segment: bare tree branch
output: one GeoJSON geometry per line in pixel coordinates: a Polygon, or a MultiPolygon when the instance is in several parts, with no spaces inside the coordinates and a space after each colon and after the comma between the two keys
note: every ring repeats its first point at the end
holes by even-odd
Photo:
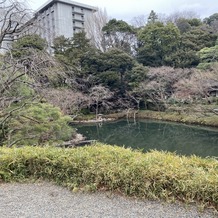
{"type": "Polygon", "coordinates": [[[102,29],[106,24],[108,22],[109,18],[106,11],[99,8],[97,12],[89,16],[85,22],[85,27],[87,35],[87,36],[90,40],[91,43],[98,49],[104,52],[106,51],[105,37],[103,32],[102,29]]]}
{"type": "Polygon", "coordinates": [[[13,37],[12,33],[13,34],[18,34],[22,32],[27,26],[31,25],[31,23],[26,21],[30,20],[30,10],[26,9],[26,6],[18,1],[14,0],[5,0],[0,2],[0,47],[2,47],[2,45],[6,37],[13,37]]]}

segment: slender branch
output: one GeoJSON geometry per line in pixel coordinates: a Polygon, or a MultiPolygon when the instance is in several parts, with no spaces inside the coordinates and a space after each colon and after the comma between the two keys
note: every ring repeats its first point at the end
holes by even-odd
{"type": "Polygon", "coordinates": [[[25,73],[21,73],[21,74],[17,76],[11,80],[10,81],[6,81],[3,88],[0,90],[0,94],[3,94],[7,89],[7,87],[8,89],[10,85],[14,83],[17,79],[25,75],[25,73]]]}
{"type": "Polygon", "coordinates": [[[20,141],[27,139],[32,139],[36,137],[37,136],[34,136],[30,137],[23,137],[20,139],[18,139],[12,142],[7,146],[10,147],[11,147],[16,144],[20,141]]]}
{"type": "Polygon", "coordinates": [[[39,124],[41,123],[37,120],[25,115],[21,115],[21,117],[23,117],[37,123],[39,124]]]}

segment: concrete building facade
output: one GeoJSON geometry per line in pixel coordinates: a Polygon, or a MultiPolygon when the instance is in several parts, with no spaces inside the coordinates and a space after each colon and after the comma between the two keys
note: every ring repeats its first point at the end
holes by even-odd
{"type": "Polygon", "coordinates": [[[38,34],[48,42],[48,46],[51,48],[54,38],[62,35],[67,38],[73,37],[74,33],[78,32],[85,29],[85,23],[97,10],[97,8],[92,6],[76,2],[69,0],[49,0],[37,10],[34,14],[33,18],[29,21],[27,21],[31,24],[27,26],[21,33],[6,37],[7,43],[10,41],[11,42],[25,35],[28,35],[34,33],[38,34]]]}
{"type": "Polygon", "coordinates": [[[37,29],[36,33],[37,32],[41,37],[46,39],[49,45],[51,45],[55,37],[62,35],[68,38],[73,37],[74,33],[79,32],[77,31],[85,30],[85,26],[84,24],[89,17],[95,12],[97,11],[97,8],[92,6],[87,5],[72,1],[68,0],[49,0],[36,11],[34,17],[34,25],[37,29]]]}

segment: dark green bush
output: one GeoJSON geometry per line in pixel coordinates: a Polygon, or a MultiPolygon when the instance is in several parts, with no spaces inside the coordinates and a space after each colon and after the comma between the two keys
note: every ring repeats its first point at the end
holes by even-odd
{"type": "MultiPolygon", "coordinates": [[[[8,118],[5,126],[7,126],[7,132],[3,144],[8,145],[15,145],[19,146],[28,145],[40,145],[57,142],[58,143],[64,141],[71,140],[75,133],[74,129],[68,125],[68,122],[71,121],[71,118],[62,114],[59,108],[54,107],[51,105],[43,103],[34,103],[15,112],[8,118]]],[[[0,130],[1,133],[4,130],[0,130]]]]}

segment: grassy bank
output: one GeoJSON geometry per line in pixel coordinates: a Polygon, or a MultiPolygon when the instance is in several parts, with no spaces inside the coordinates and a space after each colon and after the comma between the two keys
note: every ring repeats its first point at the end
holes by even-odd
{"type": "Polygon", "coordinates": [[[206,115],[198,113],[193,113],[185,114],[187,113],[169,112],[165,112],[147,111],[140,111],[137,115],[138,118],[148,118],[162,120],[178,122],[191,124],[195,124],[211,126],[218,127],[218,115],[206,115]]]}
{"type": "MultiPolygon", "coordinates": [[[[218,127],[218,115],[212,114],[193,113],[175,112],[162,112],[146,110],[141,110],[136,114],[136,118],[145,119],[153,119],[160,120],[177,122],[191,124],[195,124],[209,126],[218,127]]],[[[118,119],[126,117],[127,115],[125,112],[120,113],[107,115],[106,116],[106,117],[115,118],[113,119],[118,119]]],[[[134,114],[133,112],[131,113],[130,114],[129,112],[128,117],[133,118],[134,114]]]]}
{"type": "Polygon", "coordinates": [[[189,203],[194,202],[207,207],[211,206],[218,210],[218,161],[213,159],[204,159],[193,156],[189,157],[178,156],[171,153],[153,151],[145,154],[127,149],[99,144],[91,146],[72,149],[66,149],[47,147],[42,148],[40,147],[6,148],[0,148],[0,182],[24,181],[31,179],[45,179],[70,188],[75,191],[79,188],[92,191],[99,190],[108,190],[117,191],[126,195],[135,196],[142,198],[172,200],[180,200],[189,203]]]}

